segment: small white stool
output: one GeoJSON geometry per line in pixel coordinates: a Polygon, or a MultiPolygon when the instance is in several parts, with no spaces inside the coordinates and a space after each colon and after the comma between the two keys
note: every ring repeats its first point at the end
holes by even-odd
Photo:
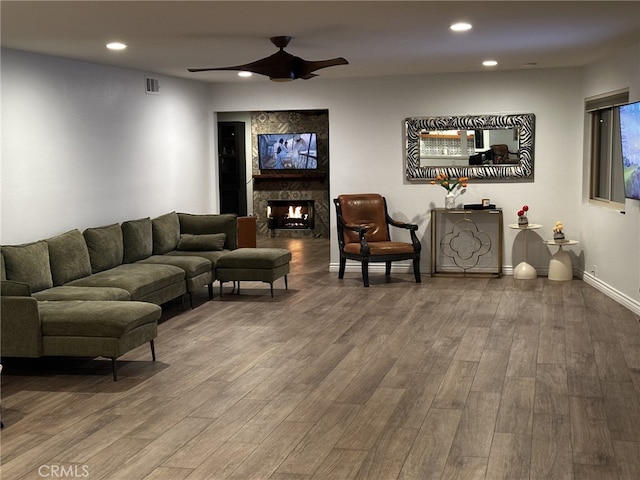
{"type": "Polygon", "coordinates": [[[575,245],[580,242],[573,240],[558,241],[552,240],[546,240],[543,242],[547,245],[553,245],[558,246],[557,253],[553,254],[550,260],[548,274],[548,279],[556,281],[568,281],[573,279],[573,270],[570,255],[561,247],[569,245],[575,245]]]}
{"type": "Polygon", "coordinates": [[[527,240],[527,231],[541,228],[543,226],[539,224],[529,224],[526,226],[521,226],[517,224],[510,224],[508,228],[524,231],[524,259],[513,269],[513,278],[521,280],[528,280],[537,278],[537,271],[532,265],[528,263],[527,240]]]}

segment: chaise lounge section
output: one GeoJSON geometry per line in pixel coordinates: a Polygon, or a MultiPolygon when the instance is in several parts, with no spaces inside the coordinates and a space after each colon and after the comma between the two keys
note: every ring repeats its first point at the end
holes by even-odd
{"type": "Polygon", "coordinates": [[[44,356],[101,357],[111,358],[113,379],[117,380],[116,359],[125,353],[145,343],[150,342],[152,358],[155,362],[154,340],[157,335],[157,323],[162,313],[161,307],[152,303],[133,301],[78,300],[39,301],[31,295],[27,284],[5,280],[2,284],[2,356],[7,357],[38,358],[44,356]]]}

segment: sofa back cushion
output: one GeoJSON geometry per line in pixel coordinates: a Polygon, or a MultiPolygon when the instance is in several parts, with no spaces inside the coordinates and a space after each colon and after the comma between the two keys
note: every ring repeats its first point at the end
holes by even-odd
{"type": "Polygon", "coordinates": [[[22,282],[28,284],[32,292],[36,292],[52,287],[53,283],[50,265],[48,246],[44,240],[21,245],[3,246],[2,248],[5,264],[6,279],[18,282],[22,282]]]}
{"type": "Polygon", "coordinates": [[[237,248],[237,214],[196,214],[178,213],[180,224],[180,234],[190,234],[194,235],[207,234],[224,233],[226,236],[224,245],[224,249],[232,250],[237,248]]]}
{"type": "Polygon", "coordinates": [[[77,279],[87,276],[91,274],[91,265],[89,253],[86,243],[82,234],[79,230],[75,229],[59,235],[45,240],[48,246],[51,271],[54,286],[58,286],[77,279]]]}
{"type": "Polygon", "coordinates": [[[97,273],[112,268],[121,264],[123,260],[123,243],[122,230],[120,224],[114,224],[105,226],[86,229],[83,234],[89,253],[92,271],[92,273],[97,273]]]}
{"type": "Polygon", "coordinates": [[[182,234],[176,250],[185,251],[219,251],[223,250],[226,238],[226,234],[222,233],[217,233],[215,234],[201,234],[197,235],[189,234],[182,234]]]}
{"type": "Polygon", "coordinates": [[[176,250],[180,237],[180,222],[177,213],[174,211],[152,219],[153,249],[153,254],[158,255],[162,255],[172,251],[176,250]]]}
{"type": "Polygon", "coordinates": [[[153,243],[152,224],[151,219],[148,217],[141,219],[123,222],[121,226],[123,241],[123,263],[131,263],[148,258],[153,254],[153,243]]]}

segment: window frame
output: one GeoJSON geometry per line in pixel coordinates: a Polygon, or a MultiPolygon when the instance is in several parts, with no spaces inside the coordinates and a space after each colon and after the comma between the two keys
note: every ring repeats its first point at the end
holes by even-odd
{"type": "Polygon", "coordinates": [[[588,124],[590,140],[589,163],[590,167],[589,176],[589,203],[618,210],[625,208],[624,184],[622,174],[622,157],[619,138],[619,107],[629,102],[629,89],[625,89],[585,99],[585,114],[589,116],[588,124]],[[604,115],[608,116],[608,124],[606,132],[602,132],[602,120],[604,115]],[[602,192],[602,175],[606,175],[606,196],[602,192]]]}

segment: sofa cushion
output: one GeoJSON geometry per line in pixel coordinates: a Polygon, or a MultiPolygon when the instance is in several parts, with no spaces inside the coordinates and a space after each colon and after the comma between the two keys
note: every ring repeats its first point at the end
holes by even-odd
{"type": "Polygon", "coordinates": [[[218,268],[246,269],[271,269],[290,263],[292,256],[289,250],[281,248],[240,248],[226,254],[219,259],[217,265],[218,268]]]}
{"type": "Polygon", "coordinates": [[[225,233],[226,237],[225,241],[224,248],[231,250],[237,248],[237,214],[196,214],[178,213],[181,234],[193,234],[195,235],[204,234],[225,233]]]}
{"type": "Polygon", "coordinates": [[[34,293],[33,297],[40,301],[58,301],[81,300],[106,301],[128,301],[131,297],[128,291],[120,288],[112,287],[81,287],[64,285],[66,286],[58,286],[34,293]]]}
{"type": "Polygon", "coordinates": [[[153,249],[153,255],[161,255],[167,253],[176,249],[180,238],[180,224],[178,216],[176,212],[171,212],[164,215],[152,219],[153,249]]]}
{"type": "Polygon", "coordinates": [[[91,265],[88,248],[82,234],[79,230],[75,229],[70,231],[46,240],[48,246],[52,277],[54,286],[58,286],[68,282],[91,274],[91,265]]]}
{"type": "Polygon", "coordinates": [[[179,244],[178,242],[177,250],[190,251],[219,251],[223,249],[226,238],[226,233],[218,233],[216,234],[203,234],[199,235],[185,234],[181,234],[179,244]]]}
{"type": "Polygon", "coordinates": [[[39,306],[43,336],[84,337],[104,337],[119,338],[138,327],[150,323],[156,323],[161,316],[161,309],[158,305],[142,302],[78,301],[61,301],[59,302],[47,302],[39,306]]]}
{"type": "Polygon", "coordinates": [[[172,265],[134,263],[132,264],[122,264],[107,271],[99,272],[90,276],[81,278],[69,283],[68,286],[89,287],[112,287],[124,289],[130,294],[132,300],[138,300],[177,283],[184,283],[185,277],[185,271],[172,265]]]}
{"type": "Polygon", "coordinates": [[[39,241],[28,244],[7,246],[2,247],[5,262],[6,276],[7,280],[26,283],[30,287],[32,292],[36,292],[53,286],[49,257],[48,244],[44,241],[39,241]]]}
{"type": "Polygon", "coordinates": [[[121,225],[123,241],[123,263],[132,263],[150,257],[153,251],[153,243],[152,224],[151,219],[147,217],[142,219],[123,222],[121,225]]]}
{"type": "Polygon", "coordinates": [[[217,265],[218,260],[227,253],[229,252],[229,250],[213,251],[187,251],[175,250],[164,255],[166,256],[194,256],[203,257],[210,261],[214,270],[217,265]]]}
{"type": "Polygon", "coordinates": [[[112,268],[121,264],[123,259],[123,243],[122,230],[120,224],[114,224],[105,226],[86,229],[83,233],[88,249],[93,274],[99,272],[112,268]]]}
{"type": "Polygon", "coordinates": [[[212,263],[207,258],[193,255],[189,256],[154,255],[137,263],[149,264],[172,265],[184,270],[186,279],[195,277],[199,275],[211,272],[213,271],[212,263]]]}

